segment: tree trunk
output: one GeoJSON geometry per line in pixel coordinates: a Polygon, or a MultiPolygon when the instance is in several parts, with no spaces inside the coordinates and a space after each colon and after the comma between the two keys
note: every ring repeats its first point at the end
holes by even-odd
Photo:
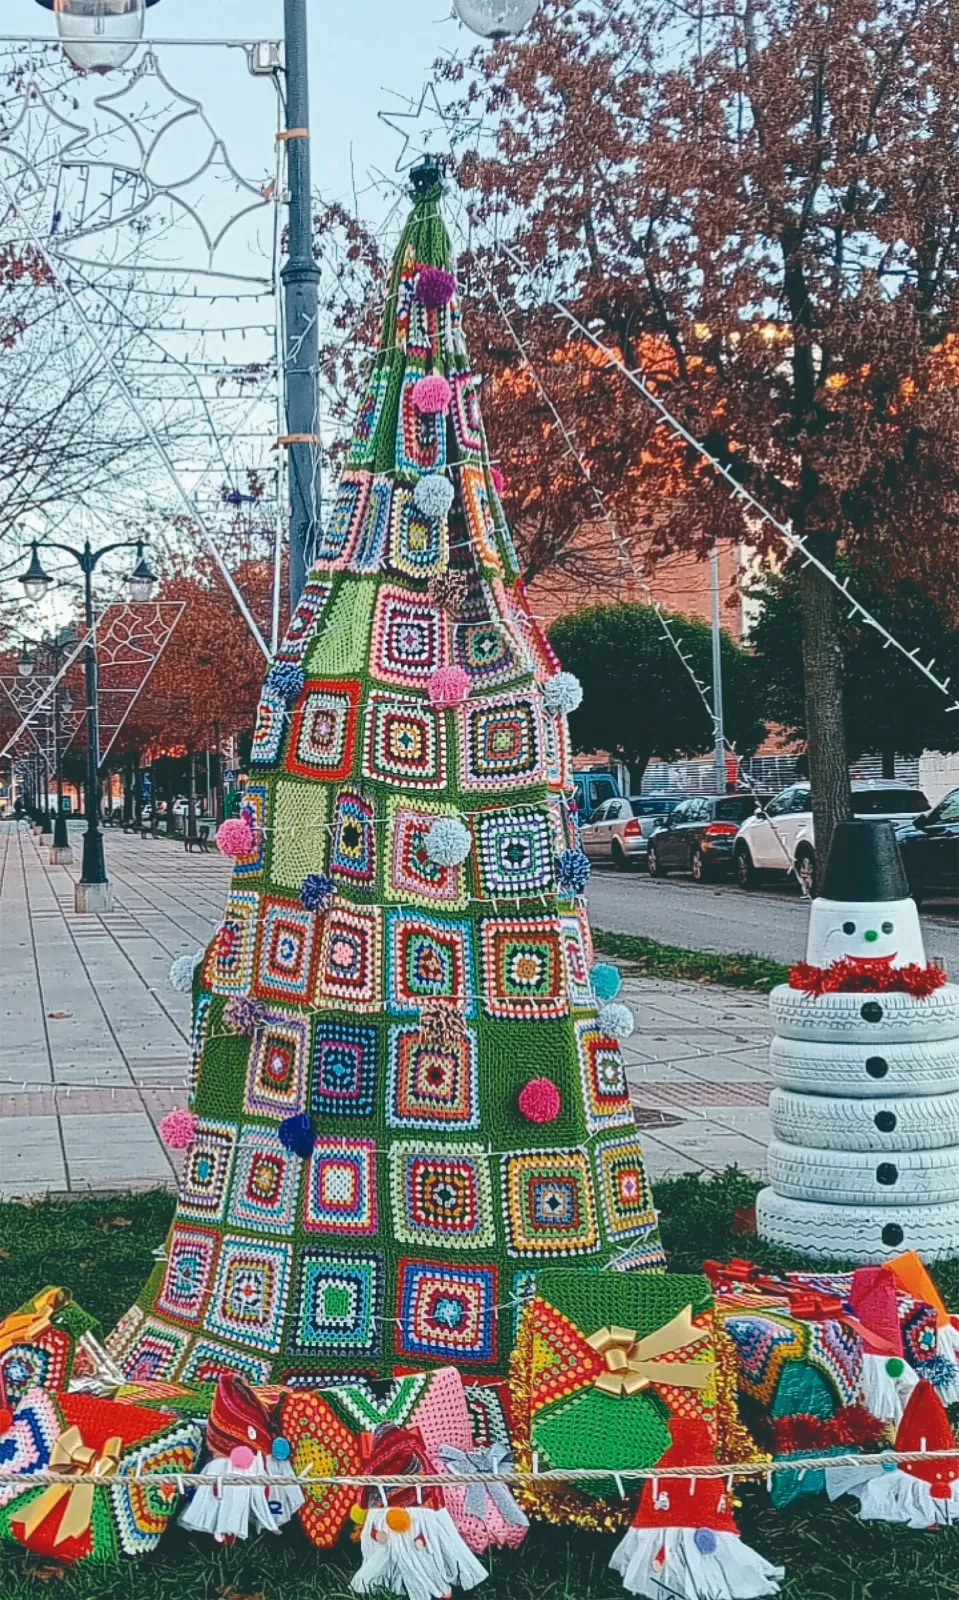
{"type": "Polygon", "coordinates": [[[214,739],[215,764],[214,771],[215,795],[214,817],[217,825],[223,821],[224,815],[224,795],[222,749],[221,730],[219,722],[215,722],[213,731],[214,739]]]}
{"type": "Polygon", "coordinates": [[[637,795],[641,793],[642,783],[645,771],[654,752],[651,747],[638,750],[621,751],[620,758],[629,770],[631,785],[631,793],[637,795]]]}
{"type": "Polygon", "coordinates": [[[886,748],[881,752],[881,775],[884,780],[894,780],[896,776],[895,767],[896,754],[895,750],[886,748]]]}
{"type": "Polygon", "coordinates": [[[173,800],[173,793],[174,787],[172,762],[168,760],[164,763],[164,775],[166,818],[166,831],[168,836],[174,834],[176,830],[176,823],[173,800]]]}
{"type": "Polygon", "coordinates": [[[137,749],[132,755],[133,777],[133,822],[138,831],[142,824],[142,785],[140,765],[140,753],[137,749]]]}
{"type": "Polygon", "coordinates": [[[127,752],[124,763],[123,825],[124,829],[128,829],[133,818],[134,808],[135,760],[133,752],[127,752]]]}
{"type": "Polygon", "coordinates": [[[188,805],[187,834],[190,838],[196,837],[197,828],[196,821],[196,803],[197,799],[195,754],[191,746],[187,751],[188,771],[188,805]]]}
{"type": "MultiPolygon", "coordinates": [[[[838,596],[836,590],[811,563],[801,573],[801,595],[807,741],[816,850],[817,881],[821,884],[836,823],[852,818],[852,809],[843,713],[843,663],[838,596]]],[[[816,554],[822,560],[825,552],[817,548],[816,554]]]]}

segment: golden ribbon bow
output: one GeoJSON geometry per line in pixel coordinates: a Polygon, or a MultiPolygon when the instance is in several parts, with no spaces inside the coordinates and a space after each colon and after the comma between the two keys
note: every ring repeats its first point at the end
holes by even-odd
{"type": "MultiPolygon", "coordinates": [[[[29,1504],[22,1515],[10,1519],[22,1526],[24,1541],[28,1539],[65,1498],[66,1503],[54,1541],[55,1546],[73,1538],[81,1537],[89,1529],[94,1503],[95,1483],[87,1482],[72,1485],[66,1483],[49,1485],[37,1499],[29,1504]]],[[[103,1478],[111,1477],[116,1471],[122,1453],[122,1439],[116,1436],[109,1438],[100,1453],[85,1445],[78,1427],[72,1426],[62,1433],[53,1448],[49,1463],[49,1470],[63,1473],[67,1477],[76,1474],[94,1474],[103,1478]]]]}
{"type": "Polygon", "coordinates": [[[605,1357],[607,1369],[594,1378],[595,1387],[611,1395],[635,1395],[654,1383],[697,1389],[707,1388],[714,1379],[715,1363],[713,1359],[694,1362],[666,1362],[656,1358],[682,1350],[706,1337],[706,1330],[694,1327],[690,1304],[662,1327],[640,1339],[635,1330],[616,1326],[601,1328],[586,1340],[596,1353],[605,1357]]]}
{"type": "Polygon", "coordinates": [[[0,1323],[0,1356],[16,1344],[29,1342],[48,1328],[54,1312],[62,1307],[69,1299],[69,1293],[61,1288],[47,1288],[34,1298],[25,1310],[12,1313],[0,1323]]]}

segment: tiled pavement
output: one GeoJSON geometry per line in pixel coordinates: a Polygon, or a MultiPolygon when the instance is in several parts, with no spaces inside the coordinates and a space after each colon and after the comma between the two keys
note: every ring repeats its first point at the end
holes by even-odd
{"type": "MultiPolygon", "coordinates": [[[[222,856],[186,854],[180,844],[106,832],[107,867],[116,894],[113,914],[78,916],[73,911],[73,883],[79,872],[79,827],[73,830],[76,862],[70,867],[48,865],[48,849],[24,824],[0,823],[0,1198],[173,1184],[176,1172],[155,1128],[161,1116],[185,1100],[190,998],[172,991],[167,975],[171,959],[206,944],[221,912],[231,868],[222,856]]],[[[719,1171],[732,1162],[760,1174],[768,1132],[768,1026],[765,1000],[716,987],[642,979],[627,973],[622,998],[634,1009],[638,1027],[624,1050],[652,1177],[690,1170],[719,1171]]]]}

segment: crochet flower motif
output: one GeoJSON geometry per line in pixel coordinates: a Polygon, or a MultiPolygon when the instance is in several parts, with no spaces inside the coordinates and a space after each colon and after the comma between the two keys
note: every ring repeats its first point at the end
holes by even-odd
{"type": "Polygon", "coordinates": [[[227,1001],[223,1015],[223,1023],[227,1030],[239,1035],[252,1036],[265,1025],[268,1013],[266,1004],[261,1000],[246,995],[234,995],[227,1001]]]}

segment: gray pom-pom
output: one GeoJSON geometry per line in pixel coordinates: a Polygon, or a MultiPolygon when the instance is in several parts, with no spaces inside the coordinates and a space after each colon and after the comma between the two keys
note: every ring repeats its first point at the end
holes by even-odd
{"type": "Polygon", "coordinates": [[[628,1007],[620,1003],[608,1003],[601,1007],[598,1014],[599,1029],[622,1043],[631,1036],[635,1029],[635,1020],[633,1014],[628,1007]]]}
{"type": "Polygon", "coordinates": [[[568,714],[578,708],[583,698],[583,690],[579,679],[572,673],[561,671],[548,679],[543,688],[543,695],[546,708],[553,715],[568,714]]]}
{"type": "Polygon", "coordinates": [[[169,980],[174,990],[179,993],[189,993],[192,989],[194,971],[203,959],[203,950],[198,950],[192,955],[184,955],[177,958],[173,961],[169,970],[169,980]]]}
{"type": "Polygon", "coordinates": [[[436,817],[425,838],[424,847],[427,855],[434,864],[444,866],[455,866],[464,861],[469,854],[472,846],[472,837],[468,828],[458,818],[447,816],[436,817]]]}
{"type": "Polygon", "coordinates": [[[447,515],[454,498],[454,488],[447,478],[438,474],[430,474],[420,478],[415,486],[413,493],[413,500],[416,507],[423,515],[433,520],[437,520],[447,515]]]}

